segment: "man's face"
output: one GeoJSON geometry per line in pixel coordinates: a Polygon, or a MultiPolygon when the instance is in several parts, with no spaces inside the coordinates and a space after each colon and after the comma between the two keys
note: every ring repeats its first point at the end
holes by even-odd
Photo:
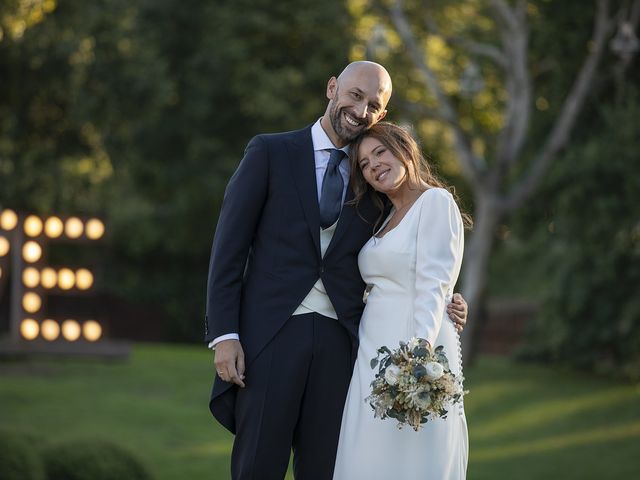
{"type": "Polygon", "coordinates": [[[385,107],[390,95],[381,83],[379,78],[374,75],[367,76],[367,71],[355,73],[339,83],[336,79],[333,85],[330,81],[329,88],[330,101],[329,110],[329,117],[333,131],[346,143],[356,138],[360,133],[379,121],[386,115],[385,107]]]}

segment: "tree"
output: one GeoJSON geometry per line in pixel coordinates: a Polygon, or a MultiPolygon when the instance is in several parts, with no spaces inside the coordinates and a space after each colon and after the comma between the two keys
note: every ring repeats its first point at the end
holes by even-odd
{"type": "Polygon", "coordinates": [[[5,37],[13,40],[21,38],[24,34],[26,30],[43,21],[49,13],[55,10],[57,1],[55,0],[0,0],[0,43],[5,37]]]}
{"type": "MultiPolygon", "coordinates": [[[[250,137],[258,133],[297,128],[311,123],[323,113],[326,81],[346,64],[351,19],[342,1],[289,0],[275,3],[268,0],[147,0],[132,3],[125,0],[66,0],[17,36],[4,35],[0,48],[0,205],[42,213],[106,215],[111,242],[108,256],[110,289],[117,296],[155,310],[153,314],[166,322],[157,326],[166,339],[201,340],[209,252],[226,181],[234,170],[250,137]],[[331,25],[331,35],[316,26],[331,25]]],[[[20,12],[20,6],[39,2],[11,2],[13,11],[20,12]]]]}
{"type": "Polygon", "coordinates": [[[536,202],[525,209],[525,216],[513,225],[513,235],[528,239],[531,261],[540,257],[534,253],[545,248],[546,280],[548,287],[543,295],[541,311],[530,326],[527,344],[520,354],[525,358],[564,364],[613,376],[639,380],[640,372],[640,300],[635,292],[640,281],[640,167],[637,155],[637,126],[640,121],[640,104],[637,89],[630,86],[626,102],[607,104],[595,110],[588,136],[568,151],[542,184],[539,193],[547,202],[536,202]]]}
{"type": "MultiPolygon", "coordinates": [[[[557,115],[542,136],[538,130],[534,144],[531,129],[535,89],[530,50],[530,16],[537,11],[536,4],[521,0],[510,3],[505,0],[469,1],[455,7],[446,2],[432,2],[432,8],[419,1],[389,0],[374,3],[378,12],[387,16],[391,42],[405,52],[409,67],[424,91],[415,97],[422,104],[409,106],[435,119],[445,127],[462,174],[472,194],[474,206],[474,231],[468,243],[463,268],[463,293],[469,304],[471,320],[463,336],[465,356],[473,358],[475,333],[480,329],[479,315],[487,280],[487,265],[494,246],[496,229],[503,220],[523,206],[539,186],[545,174],[568,143],[574,126],[597,77],[597,71],[615,24],[610,0],[596,0],[591,38],[584,45],[583,61],[575,73],[571,87],[564,94],[557,115]],[[442,59],[434,55],[435,45],[445,53],[450,63],[443,69],[442,59]],[[473,22],[451,21],[456,16],[473,17],[473,22]],[[456,73],[462,77],[461,86],[451,86],[457,82],[456,73]],[[446,29],[438,19],[449,19],[446,29]],[[487,106],[487,92],[492,104],[487,106]]],[[[640,2],[634,1],[634,13],[640,2]]]]}

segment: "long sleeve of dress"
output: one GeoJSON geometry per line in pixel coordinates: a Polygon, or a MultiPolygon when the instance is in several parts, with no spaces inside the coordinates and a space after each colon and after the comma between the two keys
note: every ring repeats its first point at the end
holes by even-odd
{"type": "Polygon", "coordinates": [[[414,302],[414,336],[425,338],[434,347],[441,327],[448,296],[452,293],[461,267],[464,238],[463,224],[459,210],[451,194],[446,190],[439,188],[432,188],[423,194],[417,236],[416,275],[416,294],[414,302]]]}

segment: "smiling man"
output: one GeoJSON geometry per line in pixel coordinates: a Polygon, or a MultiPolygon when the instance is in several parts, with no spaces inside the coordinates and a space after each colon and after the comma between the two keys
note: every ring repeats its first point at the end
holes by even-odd
{"type": "MultiPolygon", "coordinates": [[[[329,79],[326,92],[329,101],[323,118],[299,131],[255,136],[249,143],[242,161],[227,186],[213,244],[208,280],[205,340],[215,351],[216,376],[209,407],[218,421],[236,435],[232,452],[231,469],[233,479],[284,479],[292,447],[295,477],[300,480],[328,480],[332,477],[343,407],[357,350],[358,325],[362,314],[364,285],[357,266],[358,252],[370,237],[378,212],[372,203],[363,200],[357,210],[347,202],[354,197],[349,185],[348,143],[385,116],[392,88],[390,76],[382,66],[371,62],[353,62],[338,77],[329,79]]],[[[452,306],[452,318],[462,325],[466,319],[466,304],[459,299],[452,306]]]]}
{"type": "Polygon", "coordinates": [[[322,127],[336,147],[340,148],[356,138],[360,133],[385,117],[387,112],[385,108],[391,95],[392,89],[391,79],[385,69],[380,65],[370,62],[354,62],[346,67],[337,79],[333,77],[329,80],[327,88],[327,97],[330,101],[327,107],[325,114],[320,120],[322,127]]]}

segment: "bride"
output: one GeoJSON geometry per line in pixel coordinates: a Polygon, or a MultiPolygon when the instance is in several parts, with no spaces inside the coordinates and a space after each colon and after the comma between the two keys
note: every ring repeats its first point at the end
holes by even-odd
{"type": "Polygon", "coordinates": [[[343,415],[333,480],[450,480],[465,479],[468,454],[468,437],[466,421],[462,402],[450,408],[446,419],[429,420],[418,433],[409,427],[398,429],[395,421],[376,419],[365,399],[370,394],[375,372],[369,364],[380,346],[385,345],[392,349],[414,337],[425,338],[433,347],[444,345],[452,373],[462,375],[459,337],[453,323],[444,312],[459,274],[463,253],[464,227],[472,225],[470,218],[460,212],[453,197],[442,182],[432,174],[412,136],[401,127],[380,121],[352,144],[352,180],[356,203],[366,195],[372,195],[379,206],[382,217],[384,195],[394,205],[389,215],[359,254],[359,267],[369,291],[359,330],[360,345],[343,415]]]}

